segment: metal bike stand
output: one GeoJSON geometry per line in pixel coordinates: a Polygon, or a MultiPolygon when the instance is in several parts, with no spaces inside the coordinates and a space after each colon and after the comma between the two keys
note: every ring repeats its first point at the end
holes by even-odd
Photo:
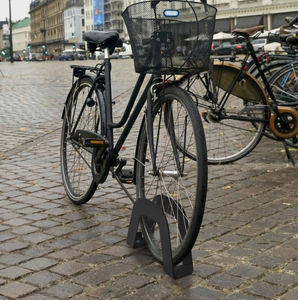
{"type": "Polygon", "coordinates": [[[182,265],[174,265],[172,259],[172,253],[169,230],[169,226],[165,215],[160,206],[146,199],[141,198],[137,200],[134,204],[133,208],[129,227],[128,231],[127,240],[128,245],[134,248],[140,247],[146,245],[146,243],[143,237],[141,232],[138,232],[138,229],[141,217],[146,217],[158,224],[160,232],[160,236],[162,247],[163,265],[165,273],[172,277],[174,279],[178,279],[186,276],[192,274],[193,270],[193,265],[191,251],[186,255],[182,261],[182,265]]]}

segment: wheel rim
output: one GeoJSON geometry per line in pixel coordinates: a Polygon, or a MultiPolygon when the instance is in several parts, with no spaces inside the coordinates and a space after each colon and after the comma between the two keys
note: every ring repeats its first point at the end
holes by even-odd
{"type": "MultiPolygon", "coordinates": [[[[78,201],[84,197],[88,192],[93,182],[91,169],[92,153],[92,148],[81,147],[83,146],[71,138],[71,133],[80,111],[83,104],[84,103],[90,89],[90,85],[86,83],[80,86],[79,90],[77,90],[72,100],[72,106],[69,105],[65,116],[64,130],[62,138],[62,165],[63,163],[62,173],[65,184],[66,192],[73,200],[78,201]]],[[[98,106],[96,102],[92,107],[86,106],[76,129],[95,130],[98,126],[98,106]]]]}
{"type": "MultiPolygon", "coordinates": [[[[194,213],[199,214],[203,214],[204,207],[198,207],[197,202],[198,192],[197,179],[203,175],[199,173],[199,159],[191,159],[179,148],[173,149],[173,140],[180,138],[180,143],[198,158],[198,152],[195,146],[193,128],[186,110],[182,104],[175,100],[165,106],[155,115],[154,124],[155,146],[158,142],[158,148],[156,160],[157,172],[153,173],[148,144],[146,138],[141,148],[147,153],[141,159],[136,176],[143,176],[144,181],[137,187],[137,198],[146,198],[152,201],[157,205],[161,207],[167,219],[169,226],[171,245],[173,253],[173,259],[178,260],[181,253],[186,252],[183,249],[187,243],[185,241],[190,239],[189,235],[193,231],[193,227],[197,226],[196,222],[199,218],[194,217],[194,213]],[[165,118],[171,119],[170,123],[175,125],[169,130],[169,121],[165,122],[165,118]],[[174,139],[170,133],[175,131],[174,139]]],[[[143,217],[142,222],[142,228],[149,247],[157,259],[162,260],[160,234],[159,225],[143,217]]]]}

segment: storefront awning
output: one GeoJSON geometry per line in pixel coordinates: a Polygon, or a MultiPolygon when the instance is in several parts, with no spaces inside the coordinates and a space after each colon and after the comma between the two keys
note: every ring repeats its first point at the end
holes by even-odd
{"type": "Polygon", "coordinates": [[[230,33],[231,31],[231,20],[229,19],[217,19],[215,23],[215,30],[214,32],[216,33],[221,32],[225,32],[230,33]]]}
{"type": "Polygon", "coordinates": [[[272,15],[272,28],[276,28],[287,24],[287,22],[285,20],[286,17],[296,17],[294,16],[298,15],[298,11],[294,12],[292,12],[276,14],[272,15]]]}
{"type": "Polygon", "coordinates": [[[257,16],[252,16],[244,17],[240,17],[236,19],[236,27],[239,28],[247,28],[255,26],[262,25],[264,24],[263,16],[259,16],[261,15],[257,16]]]}

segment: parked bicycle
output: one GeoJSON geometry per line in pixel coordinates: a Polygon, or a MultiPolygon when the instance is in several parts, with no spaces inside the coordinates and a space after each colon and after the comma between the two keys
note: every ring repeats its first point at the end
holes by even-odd
{"type": "MultiPolygon", "coordinates": [[[[288,23],[281,27],[278,33],[268,34],[269,40],[274,40],[280,44],[279,51],[268,51],[264,49],[257,56],[261,67],[264,73],[268,79],[276,72],[287,64],[298,60],[298,34],[297,36],[298,28],[298,15],[295,17],[290,19],[286,18],[288,23]]],[[[260,76],[256,66],[253,59],[250,59],[247,64],[247,71],[254,75],[255,77],[259,78],[260,76]]]]}
{"type": "Polygon", "coordinates": [[[212,164],[220,164],[233,162],[245,156],[254,149],[261,139],[266,129],[270,129],[276,138],[284,144],[288,158],[293,162],[286,140],[291,139],[295,143],[298,132],[298,112],[294,109],[298,106],[297,83],[297,68],[290,67],[275,80],[269,83],[261,67],[251,42],[252,36],[264,29],[262,25],[246,29],[235,29],[233,33],[236,37],[244,39],[249,52],[244,59],[239,62],[240,66],[234,63],[223,61],[214,62],[211,67],[211,71],[195,75],[191,78],[184,77],[180,80],[181,86],[191,92],[196,103],[202,114],[208,150],[208,162],[212,164]],[[252,57],[262,80],[263,86],[252,74],[247,72],[248,55],[252,57]],[[285,90],[288,96],[291,95],[292,102],[286,102],[280,98],[281,93],[274,92],[281,89],[285,90]],[[278,84],[284,79],[284,85],[278,84]]]}
{"type": "MultiPolygon", "coordinates": [[[[139,199],[146,198],[161,207],[168,220],[173,253],[173,262],[178,263],[192,248],[200,229],[204,211],[207,187],[207,160],[205,138],[202,124],[196,105],[186,91],[178,87],[178,83],[165,80],[166,76],[177,72],[189,75],[194,72],[208,68],[208,64],[216,11],[214,7],[197,2],[175,0],[171,1],[150,1],[137,3],[127,7],[123,14],[127,27],[132,47],[136,72],[140,74],[121,120],[116,124],[113,119],[111,68],[110,55],[121,42],[117,32],[103,32],[97,31],[85,32],[84,37],[91,53],[100,48],[105,52],[104,62],[95,66],[72,66],[74,81],[64,106],[61,142],[61,167],[63,183],[68,196],[73,203],[80,205],[90,200],[97,188],[98,184],[105,182],[109,174],[116,179],[133,203],[139,199]],[[126,160],[120,157],[119,153],[143,107],[144,115],[137,139],[133,170],[125,170],[126,160]],[[136,199],[131,195],[125,185],[132,182],[136,185],[136,199]],[[146,74],[152,74],[146,86],[135,104],[146,74]],[[114,141],[114,129],[124,127],[120,137],[114,141]]],[[[163,259],[158,225],[147,218],[142,218],[141,223],[143,235],[151,252],[159,261],[163,259]]]]}

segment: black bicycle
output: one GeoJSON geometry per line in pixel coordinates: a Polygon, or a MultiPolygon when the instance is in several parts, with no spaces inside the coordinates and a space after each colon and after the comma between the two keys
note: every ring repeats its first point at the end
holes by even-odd
{"type": "Polygon", "coordinates": [[[297,65],[293,63],[287,65],[286,69],[282,69],[268,81],[261,67],[251,42],[251,37],[262,30],[265,26],[257,26],[252,28],[240,29],[234,29],[234,35],[244,40],[247,46],[248,52],[243,59],[233,62],[222,60],[213,62],[210,71],[202,72],[191,77],[180,77],[181,86],[190,92],[202,115],[208,151],[208,163],[213,164],[223,164],[233,162],[244,157],[254,149],[260,141],[264,134],[273,136],[277,140],[283,142],[288,159],[294,162],[287,146],[297,144],[298,126],[298,113],[296,109],[298,105],[297,90],[297,65]],[[251,55],[262,80],[263,86],[258,79],[247,71],[249,54],[251,55]]]}
{"type": "MultiPolygon", "coordinates": [[[[72,66],[74,82],[67,98],[64,108],[61,141],[61,166],[63,183],[68,196],[73,203],[80,205],[91,199],[99,184],[104,183],[110,173],[116,179],[133,203],[142,198],[148,199],[161,207],[169,224],[171,244],[173,252],[173,262],[178,263],[192,248],[200,229],[204,211],[207,187],[207,158],[204,132],[197,108],[189,94],[174,82],[165,80],[168,75],[177,72],[188,74],[192,70],[209,67],[204,65],[205,59],[209,60],[209,51],[213,34],[216,8],[205,4],[186,1],[146,1],[129,6],[123,13],[130,37],[134,56],[135,70],[140,74],[121,120],[117,124],[113,120],[113,113],[111,89],[111,68],[110,55],[121,42],[117,32],[90,31],[83,34],[91,53],[98,49],[104,50],[105,56],[104,62],[95,66],[72,66]],[[144,114],[137,139],[133,170],[125,170],[126,161],[119,156],[120,150],[143,108],[144,114]],[[136,187],[136,199],[131,195],[124,184],[133,182],[136,187]],[[147,73],[152,74],[142,93],[138,96],[147,73]],[[114,129],[124,127],[120,137],[114,142],[114,129]],[[190,158],[187,153],[193,153],[190,158]],[[187,47],[188,51],[182,52],[187,47]]],[[[162,251],[158,225],[148,218],[142,218],[141,223],[142,231],[149,249],[158,260],[162,262],[162,251]]]]}

